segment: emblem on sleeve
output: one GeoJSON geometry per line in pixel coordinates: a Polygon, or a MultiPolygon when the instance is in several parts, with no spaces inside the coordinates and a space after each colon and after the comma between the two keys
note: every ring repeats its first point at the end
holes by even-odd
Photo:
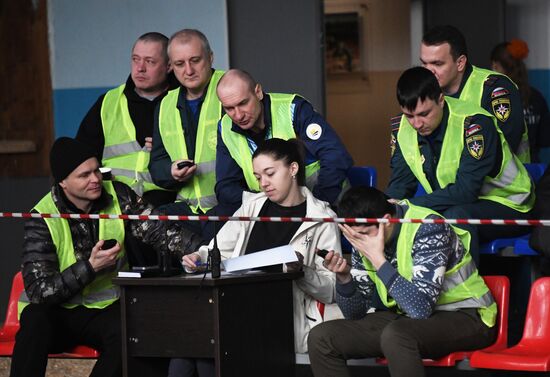
{"type": "Polygon", "coordinates": [[[468,137],[466,140],[466,144],[469,152],[471,156],[478,160],[483,156],[484,150],[484,139],[483,135],[473,135],[475,136],[468,137]]]}
{"type": "Polygon", "coordinates": [[[494,89],[491,94],[491,98],[494,99],[499,97],[504,96],[509,94],[509,91],[507,89],[500,87],[498,87],[494,89]]]}
{"type": "Polygon", "coordinates": [[[468,137],[482,130],[482,129],[481,125],[477,124],[473,124],[468,127],[465,132],[465,137],[468,137]]]}
{"type": "Polygon", "coordinates": [[[306,135],[312,140],[317,140],[321,137],[322,133],[322,129],[320,125],[315,123],[314,123],[307,125],[306,131],[306,135]]]}
{"type": "Polygon", "coordinates": [[[511,111],[511,106],[510,99],[508,98],[500,98],[492,101],[491,104],[493,111],[494,114],[499,121],[504,122],[509,118],[511,111]]]}

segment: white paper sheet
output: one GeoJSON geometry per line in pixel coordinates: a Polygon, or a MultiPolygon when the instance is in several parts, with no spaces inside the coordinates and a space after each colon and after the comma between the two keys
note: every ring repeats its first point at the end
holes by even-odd
{"type": "Polygon", "coordinates": [[[244,270],[261,267],[292,262],[297,262],[298,260],[297,256],[293,249],[290,245],[286,245],[245,255],[235,258],[233,258],[222,261],[226,272],[230,272],[244,270]]]}

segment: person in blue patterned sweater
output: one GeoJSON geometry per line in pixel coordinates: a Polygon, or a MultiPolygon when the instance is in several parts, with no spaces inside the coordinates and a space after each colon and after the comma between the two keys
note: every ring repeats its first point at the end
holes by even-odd
{"type": "MultiPolygon", "coordinates": [[[[350,267],[342,256],[331,251],[325,256],[324,265],[336,274],[336,300],[346,319],[325,322],[311,330],[308,342],[311,365],[315,376],[349,376],[345,360],[368,357],[383,357],[387,359],[391,376],[424,376],[423,358],[438,358],[455,351],[478,349],[492,344],[496,337],[496,304],[469,254],[470,236],[468,232],[446,224],[390,223],[357,223],[339,226],[354,248],[350,267]]],[[[338,207],[338,217],[354,218],[361,217],[370,218],[437,219],[442,217],[432,210],[414,205],[405,200],[398,203],[390,203],[387,196],[375,188],[360,186],[352,188],[345,193],[338,207]]]]}

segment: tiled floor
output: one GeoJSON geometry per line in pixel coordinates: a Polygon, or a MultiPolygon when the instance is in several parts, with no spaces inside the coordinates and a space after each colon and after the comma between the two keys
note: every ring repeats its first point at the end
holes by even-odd
{"type": "MultiPolygon", "coordinates": [[[[86,360],[64,359],[49,359],[46,377],[85,377],[89,375],[96,361],[97,360],[86,360]]],[[[0,377],[9,377],[10,359],[8,358],[0,358],[0,377]]]]}

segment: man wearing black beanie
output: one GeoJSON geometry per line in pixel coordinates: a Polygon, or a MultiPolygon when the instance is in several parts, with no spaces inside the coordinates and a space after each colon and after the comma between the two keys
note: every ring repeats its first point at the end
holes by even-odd
{"type": "MultiPolygon", "coordinates": [[[[122,376],[122,367],[119,296],[119,289],[112,282],[118,271],[127,266],[124,242],[126,235],[132,235],[150,245],[159,253],[186,254],[197,250],[201,242],[200,237],[182,227],[179,222],[113,220],[32,218],[26,220],[22,264],[22,271],[25,290],[19,301],[26,305],[22,311],[11,364],[11,377],[37,377],[45,375],[48,354],[66,351],[79,344],[90,346],[101,352],[91,376],[122,376]],[[116,240],[113,246],[107,246],[106,240],[116,240]]],[[[50,192],[34,207],[33,212],[44,213],[149,215],[154,210],[123,183],[102,180],[98,161],[92,150],[85,144],[70,138],[64,137],[56,140],[50,152],[51,171],[55,181],[50,192]]]]}

